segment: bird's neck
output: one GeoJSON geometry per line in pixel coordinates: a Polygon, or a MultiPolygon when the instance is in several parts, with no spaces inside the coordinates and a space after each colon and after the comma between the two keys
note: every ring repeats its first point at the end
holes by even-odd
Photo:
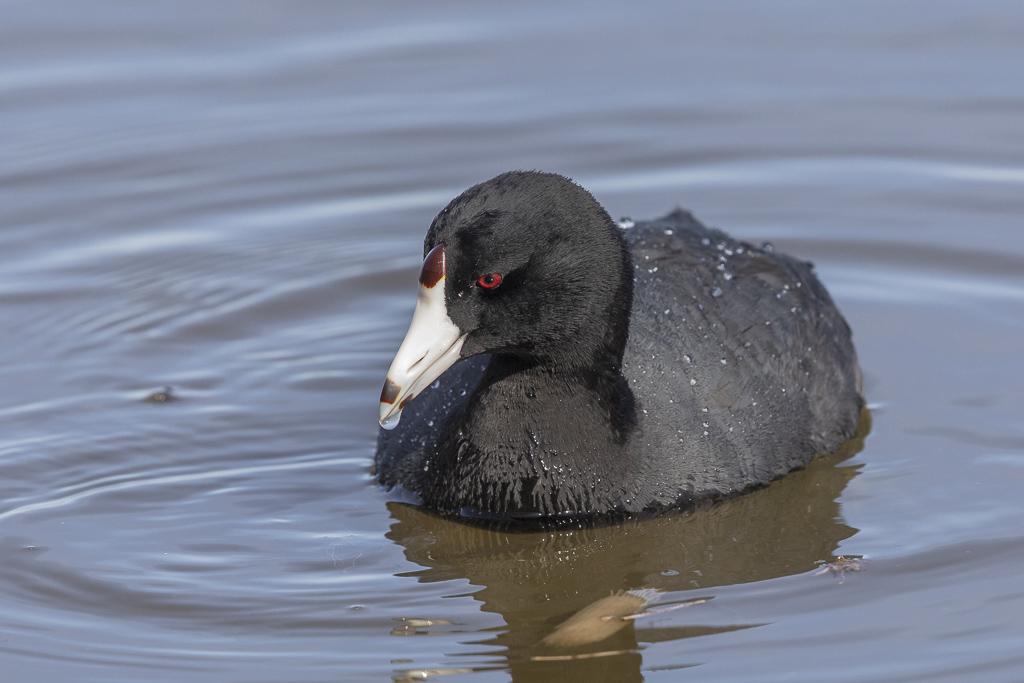
{"type": "Polygon", "coordinates": [[[614,481],[617,487],[628,480],[631,468],[627,446],[636,422],[632,394],[617,367],[592,367],[586,373],[506,355],[494,355],[464,411],[449,422],[430,465],[445,473],[441,478],[436,471],[431,481],[444,481],[443,487],[423,491],[438,508],[470,514],[530,517],[585,516],[606,508],[617,496],[610,487],[614,481]]]}

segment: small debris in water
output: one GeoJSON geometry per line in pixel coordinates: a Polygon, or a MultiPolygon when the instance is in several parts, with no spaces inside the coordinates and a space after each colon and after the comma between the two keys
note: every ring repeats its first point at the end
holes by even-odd
{"type": "Polygon", "coordinates": [[[165,403],[178,400],[177,396],[174,395],[172,387],[168,386],[160,390],[149,394],[144,400],[145,402],[158,403],[165,403]]]}
{"type": "MultiPolygon", "coordinates": [[[[704,599],[694,600],[645,610],[647,605],[661,595],[660,591],[653,589],[642,589],[626,592],[617,592],[607,597],[600,599],[578,611],[567,620],[558,626],[541,641],[543,645],[551,647],[573,647],[601,641],[612,635],[631,621],[698,604],[705,603],[704,599]]],[[[532,656],[533,661],[576,658],[581,655],[532,656]]],[[[602,656],[597,653],[589,653],[585,656],[602,656]]]]}
{"type": "Polygon", "coordinates": [[[635,614],[649,602],[648,596],[627,592],[618,592],[600,599],[581,609],[558,626],[542,640],[542,645],[557,647],[572,647],[601,641],[623,628],[628,623],[623,617],[635,614]]]}
{"type": "Polygon", "coordinates": [[[423,629],[435,626],[448,626],[453,625],[453,622],[442,619],[433,619],[411,618],[399,617],[392,620],[400,623],[391,630],[391,635],[398,636],[402,636],[423,635],[431,633],[430,631],[420,631],[423,629]]]}
{"type": "Polygon", "coordinates": [[[863,571],[866,567],[867,561],[861,557],[848,557],[840,555],[835,557],[833,562],[823,564],[822,568],[815,572],[815,576],[828,573],[839,577],[839,583],[842,584],[845,579],[846,572],[863,571]]]}
{"type": "MultiPolygon", "coordinates": [[[[394,683],[410,683],[416,681],[423,681],[432,679],[436,677],[457,674],[473,673],[475,669],[465,668],[434,668],[430,669],[413,669],[397,672],[400,674],[391,678],[394,683]]],[[[392,663],[404,663],[409,660],[392,660],[392,663]]]]}

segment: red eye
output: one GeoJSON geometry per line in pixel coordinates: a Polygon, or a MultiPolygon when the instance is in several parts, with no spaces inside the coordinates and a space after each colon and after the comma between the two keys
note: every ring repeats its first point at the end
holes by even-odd
{"type": "Polygon", "coordinates": [[[491,273],[481,276],[477,281],[477,285],[485,289],[494,289],[502,282],[502,275],[497,273],[491,273]]]}

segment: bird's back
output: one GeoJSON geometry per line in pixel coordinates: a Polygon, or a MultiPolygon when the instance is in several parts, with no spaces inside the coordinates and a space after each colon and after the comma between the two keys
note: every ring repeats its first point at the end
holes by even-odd
{"type": "Polygon", "coordinates": [[[765,483],[809,462],[816,454],[831,452],[855,433],[861,405],[861,379],[849,328],[808,263],[748,245],[702,225],[686,212],[679,210],[661,219],[642,223],[627,231],[636,276],[630,331],[622,370],[634,394],[638,423],[632,446],[646,471],[637,480],[650,484],[636,495],[671,506],[681,497],[727,494],[765,483]]]}

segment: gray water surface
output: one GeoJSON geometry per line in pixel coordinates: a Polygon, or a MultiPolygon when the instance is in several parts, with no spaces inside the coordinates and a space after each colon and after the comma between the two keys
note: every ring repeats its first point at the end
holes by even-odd
{"type": "Polygon", "coordinates": [[[0,678],[5,681],[707,681],[1024,681],[1024,100],[1024,7],[1013,2],[699,3],[473,3],[454,1],[426,4],[1,2],[0,38],[0,678]],[[869,402],[859,440],[761,491],[688,515],[581,531],[510,535],[437,520],[377,488],[371,476],[379,386],[410,320],[424,230],[445,202],[471,184],[516,167],[562,172],[589,188],[615,217],[654,218],[681,204],[716,228],[812,260],[854,330],[869,402]],[[568,642],[560,625],[579,611],[617,601],[645,614],[635,619],[597,621],[568,642]]]}

